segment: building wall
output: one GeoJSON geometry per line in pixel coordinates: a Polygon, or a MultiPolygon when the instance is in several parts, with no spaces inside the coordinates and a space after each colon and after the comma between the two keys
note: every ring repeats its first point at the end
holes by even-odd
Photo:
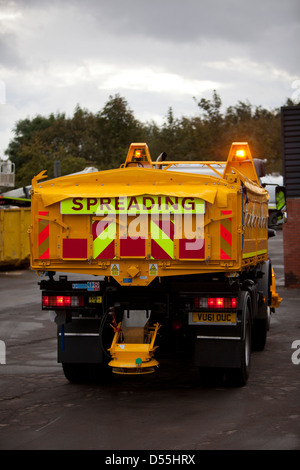
{"type": "Polygon", "coordinates": [[[285,283],[286,287],[300,287],[300,105],[295,106],[281,107],[282,136],[283,176],[286,189],[287,207],[287,223],[283,225],[285,283]]]}
{"type": "Polygon", "coordinates": [[[283,226],[284,257],[284,261],[285,283],[286,287],[300,287],[300,198],[295,198],[291,199],[287,199],[287,215],[288,213],[287,222],[283,226]]]}

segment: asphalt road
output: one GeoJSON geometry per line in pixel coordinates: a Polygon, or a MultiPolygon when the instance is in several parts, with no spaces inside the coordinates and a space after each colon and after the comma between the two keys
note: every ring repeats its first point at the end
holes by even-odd
{"type": "Polygon", "coordinates": [[[270,240],[270,252],[277,277],[278,291],[283,299],[282,304],[273,317],[265,351],[253,353],[251,374],[247,386],[235,389],[224,385],[205,387],[199,381],[197,370],[179,360],[172,369],[167,361],[162,363],[158,373],[142,377],[116,377],[112,383],[105,385],[71,385],[65,379],[60,366],[56,362],[56,328],[49,320],[49,314],[40,310],[40,292],[37,285],[38,277],[31,270],[4,272],[0,273],[0,340],[4,342],[5,364],[0,364],[0,450],[95,449],[104,451],[104,455],[117,455],[117,450],[169,450],[178,451],[189,450],[191,454],[199,450],[280,449],[287,450],[300,449],[300,365],[292,363],[293,342],[300,339],[299,305],[300,301],[300,289],[287,290],[284,286],[282,243],[282,233],[278,231],[278,236],[270,240]]]}

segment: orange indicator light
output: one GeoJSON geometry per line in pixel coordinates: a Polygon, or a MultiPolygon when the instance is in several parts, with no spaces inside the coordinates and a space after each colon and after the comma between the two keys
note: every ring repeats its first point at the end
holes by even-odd
{"type": "Polygon", "coordinates": [[[236,160],[244,160],[246,157],[246,153],[244,149],[238,149],[240,150],[236,150],[236,160]]]}

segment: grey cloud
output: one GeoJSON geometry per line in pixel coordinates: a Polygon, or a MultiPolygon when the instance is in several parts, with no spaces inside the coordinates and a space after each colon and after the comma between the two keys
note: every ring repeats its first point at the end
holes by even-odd
{"type": "MultiPolygon", "coordinates": [[[[100,22],[105,20],[115,33],[121,35],[136,35],[177,42],[187,42],[196,41],[202,38],[223,38],[224,40],[243,43],[253,39],[255,43],[260,37],[264,36],[269,29],[285,24],[289,26],[299,20],[299,0],[263,0],[242,1],[238,0],[212,0],[208,1],[190,0],[152,0],[151,2],[138,0],[113,0],[109,2],[91,0],[90,4],[94,14],[98,17],[100,22]]],[[[75,0],[78,7],[79,2],[75,0]]]]}
{"type": "MultiPolygon", "coordinates": [[[[10,78],[7,88],[8,104],[13,127],[13,116],[20,118],[37,113],[49,113],[58,110],[72,112],[77,103],[93,111],[101,109],[110,94],[119,93],[126,98],[138,116],[165,115],[169,106],[173,106],[176,115],[197,114],[197,109],[188,88],[184,93],[174,92],[174,83],[190,83],[206,81],[218,84],[218,90],[225,105],[235,104],[239,100],[249,100],[254,104],[265,106],[280,106],[294,91],[291,86],[294,79],[300,78],[298,45],[300,32],[300,0],[208,0],[66,0],[0,0],[0,12],[9,11],[20,12],[19,19],[6,25],[0,22],[0,79],[10,78]],[[142,81],[148,68],[159,80],[163,74],[174,78],[173,87],[160,93],[144,82],[134,89],[116,79],[119,72],[131,73],[142,71],[142,81]],[[118,83],[108,89],[103,83],[118,83]]],[[[8,126],[4,108],[0,108],[0,132],[8,126]]],[[[201,95],[211,99],[211,90],[206,89],[201,95]]]]}
{"type": "Polygon", "coordinates": [[[19,68],[23,68],[25,64],[23,59],[18,52],[15,35],[11,34],[0,34],[0,64],[2,67],[19,68]]]}

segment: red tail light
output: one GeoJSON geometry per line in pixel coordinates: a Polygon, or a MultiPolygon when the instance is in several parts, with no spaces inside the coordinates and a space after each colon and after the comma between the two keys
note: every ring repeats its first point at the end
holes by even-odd
{"type": "Polygon", "coordinates": [[[228,300],[221,297],[222,298],[208,298],[208,304],[209,308],[213,308],[222,309],[227,308],[229,307],[225,307],[224,302],[225,304],[224,300],[228,300]]]}
{"type": "Polygon", "coordinates": [[[58,307],[63,306],[64,306],[64,296],[56,296],[56,304],[58,307]]]}
{"type": "Polygon", "coordinates": [[[236,309],[237,307],[237,298],[235,297],[198,297],[194,298],[194,308],[208,309],[215,310],[226,310],[231,309],[229,310],[236,309]]]}
{"type": "Polygon", "coordinates": [[[42,306],[45,308],[58,308],[79,307],[83,307],[84,305],[84,298],[83,296],[79,296],[57,295],[43,295],[42,300],[42,306]]]}

